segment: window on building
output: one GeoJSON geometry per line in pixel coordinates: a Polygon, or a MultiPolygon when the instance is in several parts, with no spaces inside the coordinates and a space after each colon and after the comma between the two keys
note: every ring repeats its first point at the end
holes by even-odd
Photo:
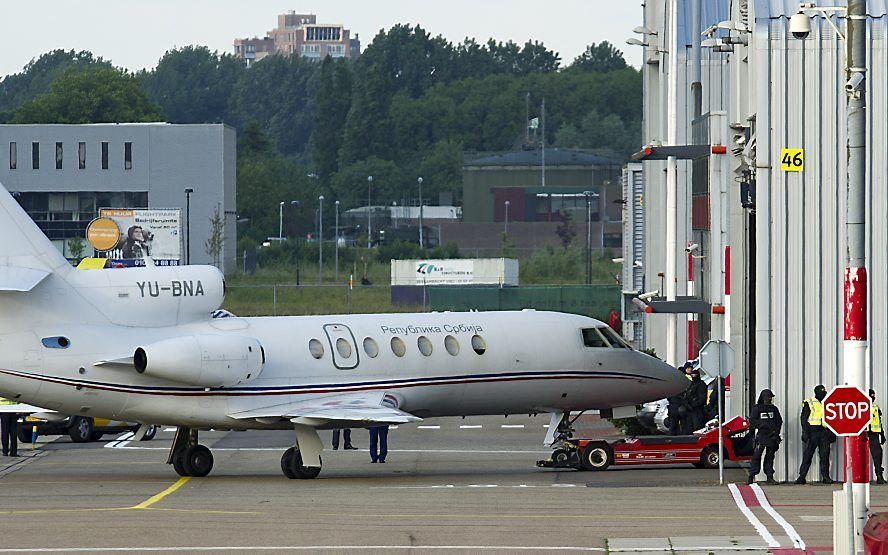
{"type": "Polygon", "coordinates": [[[132,142],[124,142],[124,170],[132,170],[132,142]]]}
{"type": "Polygon", "coordinates": [[[101,142],[101,169],[105,170],[109,169],[109,142],[101,142]]]}
{"type": "Polygon", "coordinates": [[[39,155],[40,147],[39,142],[32,142],[32,169],[39,170],[39,155]]]}
{"type": "Polygon", "coordinates": [[[55,142],[55,166],[58,171],[63,168],[63,142],[55,142]]]}
{"type": "Polygon", "coordinates": [[[86,169],[86,142],[78,142],[78,149],[79,169],[86,169]]]}
{"type": "Polygon", "coordinates": [[[17,168],[17,142],[10,142],[9,149],[9,168],[13,170],[17,168]]]}

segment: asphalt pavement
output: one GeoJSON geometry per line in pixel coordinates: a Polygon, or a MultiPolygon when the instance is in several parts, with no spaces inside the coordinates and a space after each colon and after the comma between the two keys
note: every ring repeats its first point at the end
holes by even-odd
{"type": "MultiPolygon", "coordinates": [[[[21,459],[0,459],[0,553],[64,551],[99,552],[174,552],[473,553],[484,552],[577,553],[827,553],[832,542],[831,501],[833,486],[745,486],[745,470],[735,466],[725,469],[726,486],[718,485],[718,472],[681,465],[610,469],[599,473],[535,468],[535,461],[549,454],[541,445],[548,422],[544,417],[436,419],[391,429],[387,464],[370,464],[367,430],[352,431],[357,451],[324,451],[324,470],[316,480],[287,480],[280,471],[280,455],[293,442],[293,432],[201,432],[201,442],[213,450],[216,466],[207,478],[179,478],[165,462],[174,431],[164,428],[153,441],[133,442],[124,433],[90,444],[75,444],[65,437],[49,438],[35,450],[23,445],[21,459]]],[[[586,435],[606,435],[614,431],[594,419],[585,421],[586,435]]],[[[872,504],[876,508],[888,506],[888,488],[872,487],[872,504]]],[[[330,432],[321,433],[328,448],[330,432]]]]}

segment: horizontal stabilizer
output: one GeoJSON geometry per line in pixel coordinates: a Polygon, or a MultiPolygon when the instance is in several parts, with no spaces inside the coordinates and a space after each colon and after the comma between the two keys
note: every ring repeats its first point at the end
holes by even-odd
{"type": "Polygon", "coordinates": [[[48,271],[30,268],[10,266],[0,266],[0,291],[9,291],[26,292],[31,290],[44,279],[49,275],[48,271]]]}
{"type": "Polygon", "coordinates": [[[376,391],[333,395],[280,404],[231,414],[231,418],[242,419],[278,417],[289,419],[300,419],[300,422],[314,421],[327,423],[332,422],[354,423],[358,425],[377,424],[397,424],[422,421],[422,419],[411,414],[390,406],[390,402],[383,403],[385,391],[376,391]]]}

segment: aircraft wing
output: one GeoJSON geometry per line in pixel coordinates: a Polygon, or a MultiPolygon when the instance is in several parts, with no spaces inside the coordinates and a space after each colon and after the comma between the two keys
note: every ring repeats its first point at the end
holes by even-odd
{"type": "Polygon", "coordinates": [[[333,422],[342,423],[344,428],[349,422],[357,425],[378,424],[397,424],[421,421],[422,419],[397,408],[397,403],[392,395],[388,395],[383,391],[371,391],[332,395],[291,402],[234,413],[229,416],[238,419],[261,418],[286,418],[295,422],[318,426],[333,422]]]}

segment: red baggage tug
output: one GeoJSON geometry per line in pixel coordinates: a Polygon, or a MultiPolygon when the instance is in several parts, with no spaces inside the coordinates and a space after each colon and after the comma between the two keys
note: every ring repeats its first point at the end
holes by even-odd
{"type": "MultiPolygon", "coordinates": [[[[712,420],[707,426],[691,435],[681,436],[656,435],[631,437],[615,440],[572,438],[573,428],[560,428],[553,444],[553,454],[549,459],[537,461],[537,467],[554,468],[571,468],[585,470],[604,470],[612,465],[627,466],[689,463],[698,468],[718,468],[719,461],[718,442],[718,428],[712,420]]],[[[749,462],[752,452],[752,436],[748,420],[740,416],[736,416],[726,422],[723,427],[724,445],[723,449],[727,460],[738,462],[749,462]]]]}

